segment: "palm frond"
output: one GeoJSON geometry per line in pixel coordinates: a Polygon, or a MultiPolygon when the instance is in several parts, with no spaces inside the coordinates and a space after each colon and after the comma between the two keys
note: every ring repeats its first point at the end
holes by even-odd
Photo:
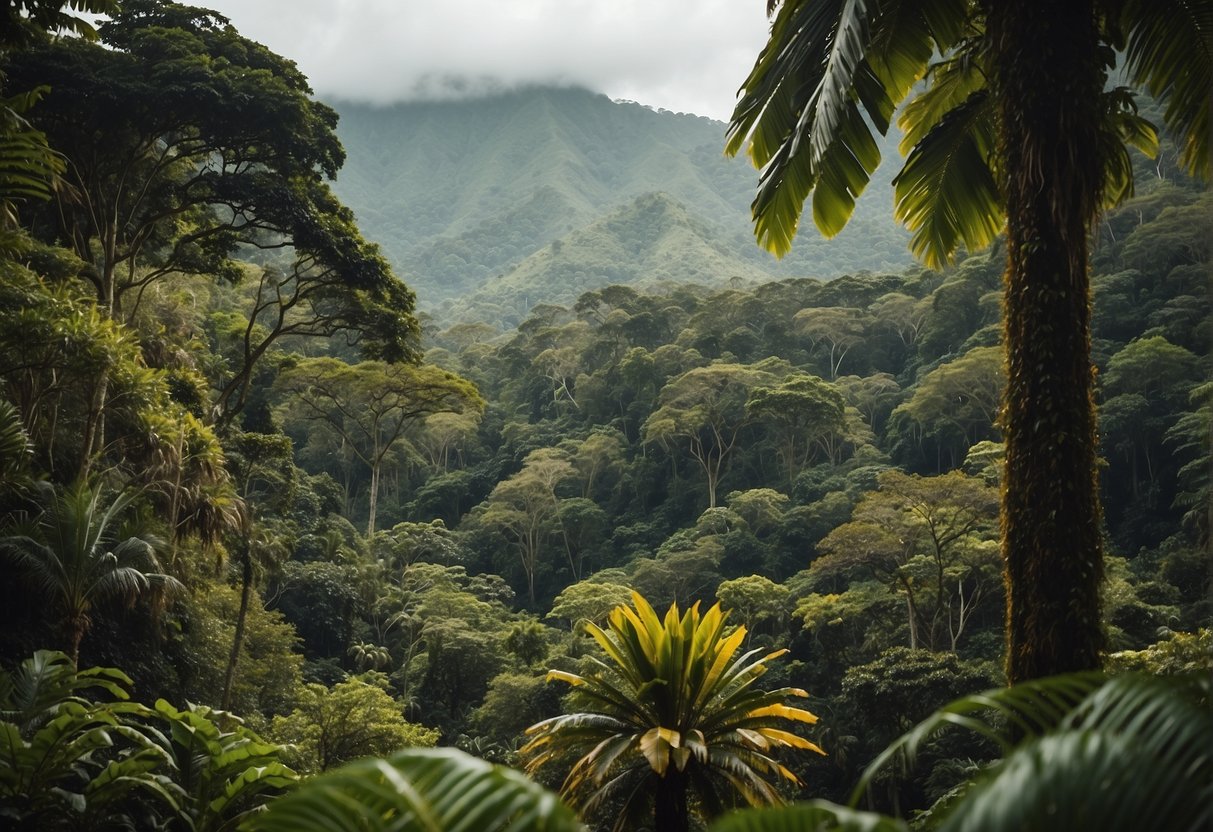
{"type": "Polygon", "coordinates": [[[866,771],[851,801],[855,804],[875,773],[895,759],[912,762],[915,752],[947,724],[968,728],[1000,744],[1006,750],[1003,759],[984,771],[959,799],[942,808],[942,831],[958,832],[1056,828],[1127,830],[1146,828],[1196,830],[1213,821],[1213,714],[1210,710],[1211,679],[1207,676],[1168,678],[1128,674],[1107,678],[1097,672],[1042,679],[958,700],[944,707],[892,745],[866,771]]]}
{"type": "Polygon", "coordinates": [[[443,832],[491,830],[509,832],[583,832],[573,812],[556,797],[514,770],[488,763],[453,749],[406,749],[386,759],[364,759],[308,781],[291,794],[275,801],[265,813],[249,818],[243,828],[257,832],[330,832],[410,829],[443,832]]]}
{"type": "Polygon", "coordinates": [[[726,154],[735,155],[748,141],[751,160],[762,172],[752,211],[758,243],[780,257],[789,250],[798,228],[803,205],[811,196],[814,222],[825,236],[833,236],[843,229],[881,159],[873,132],[886,133],[895,108],[926,71],[932,55],[947,52],[963,36],[969,9],[963,0],[935,0],[919,3],[902,0],[831,0],[825,3],[800,0],[780,3],[767,44],[744,84],[727,133],[726,154]]]}
{"type": "Polygon", "coordinates": [[[51,196],[53,182],[65,169],[63,158],[49,147],[45,134],[31,126],[23,116],[50,88],[40,87],[31,91],[0,99],[0,208],[5,216],[0,217],[6,227],[16,224],[15,203],[27,199],[45,200],[51,196]]]}
{"type": "Polygon", "coordinates": [[[996,238],[1004,223],[1000,191],[992,169],[992,159],[995,147],[994,123],[989,95],[982,90],[971,94],[963,104],[950,110],[916,143],[900,173],[894,179],[895,217],[912,231],[911,251],[929,266],[937,268],[948,263],[961,244],[971,250],[983,248],[996,238]]]}
{"type": "Polygon", "coordinates": [[[1209,4],[1184,0],[1126,0],[1120,7],[1120,28],[1128,36],[1125,48],[1126,67],[1133,82],[1144,87],[1154,96],[1165,102],[1164,120],[1168,128],[1177,135],[1181,148],[1181,162],[1190,172],[1208,181],[1213,173],[1213,160],[1209,134],[1213,128],[1210,117],[1213,83],[1213,8],[1209,4]]]}
{"type": "Polygon", "coordinates": [[[32,454],[32,447],[24,425],[16,408],[8,400],[0,399],[0,475],[6,478],[11,477],[24,467],[32,454]]]}
{"type": "Polygon", "coordinates": [[[871,37],[869,25],[879,4],[860,0],[833,0],[829,2],[790,2],[782,4],[772,24],[771,38],[743,87],[744,92],[732,116],[725,153],[736,154],[748,140],[750,158],[763,171],[752,209],[758,242],[779,257],[789,251],[805,200],[814,194],[814,216],[824,234],[832,235],[841,230],[880,159],[879,151],[857,103],[862,99],[879,130],[886,130],[894,104],[864,57],[871,37]]]}
{"type": "Polygon", "coordinates": [[[1152,158],[1157,155],[1159,144],[1157,129],[1147,120],[1139,115],[1132,91],[1124,86],[1104,91],[1102,98],[1104,116],[1100,129],[1101,158],[1107,160],[1103,190],[1105,208],[1116,207],[1134,194],[1135,177],[1130,148],[1134,148],[1152,158]]]}
{"type": "Polygon", "coordinates": [[[708,828],[710,832],[907,832],[908,827],[899,820],[881,815],[840,806],[823,801],[811,801],[786,806],[738,811],[725,816],[708,828]]]}
{"type": "Polygon", "coordinates": [[[856,804],[879,771],[896,760],[904,769],[912,766],[920,750],[933,738],[948,726],[957,726],[971,730],[989,739],[1005,750],[1012,749],[1016,736],[1039,736],[1060,724],[1067,715],[1103,683],[1104,677],[1098,673],[1070,675],[1026,682],[1009,688],[998,688],[957,699],[940,709],[888,746],[866,769],[852,794],[851,803],[856,804]]]}

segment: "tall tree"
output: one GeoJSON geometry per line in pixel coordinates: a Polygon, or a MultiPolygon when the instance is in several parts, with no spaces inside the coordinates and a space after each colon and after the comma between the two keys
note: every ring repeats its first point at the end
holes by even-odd
{"type": "MultiPolygon", "coordinates": [[[[557,486],[575,477],[576,469],[561,451],[545,448],[531,452],[524,461],[522,469],[511,477],[498,483],[477,515],[477,523],[503,532],[517,549],[526,578],[529,601],[533,606],[536,599],[536,575],[540,566],[540,555],[545,542],[553,530],[553,524],[559,526],[560,501],[556,493],[557,486]]],[[[569,561],[575,581],[580,576],[570,548],[569,561]]]]}
{"type": "Polygon", "coordinates": [[[997,490],[956,470],[937,477],[921,477],[890,469],[879,476],[879,491],[868,492],[857,505],[850,521],[834,529],[818,546],[823,555],[813,562],[810,571],[819,576],[863,570],[871,573],[905,597],[910,648],[955,651],[967,625],[997,579],[996,555],[991,549],[997,506],[997,490]]]}
{"type": "Polygon", "coordinates": [[[1088,232],[1099,208],[1132,190],[1132,167],[1125,143],[1151,150],[1157,142],[1153,128],[1138,118],[1128,89],[1105,89],[1109,61],[1123,51],[1126,77],[1166,101],[1165,122],[1178,136],[1187,169],[1207,178],[1210,172],[1210,89],[1213,85],[1213,9],[1207,1],[1087,0],[1009,3],[770,0],[771,36],[747,79],[730,127],[728,151],[735,154],[745,145],[763,173],[753,208],[759,242],[780,254],[790,247],[805,199],[812,198],[815,223],[828,235],[840,231],[881,158],[872,131],[886,133],[895,110],[925,75],[928,80],[901,113],[907,162],[895,180],[895,214],[914,231],[911,248],[931,264],[945,262],[961,245],[971,250],[989,243],[1006,226],[1007,244],[1004,303],[1008,385],[1003,417],[1007,456],[1002,518],[1007,585],[1008,675],[1012,681],[1098,666],[1103,642],[1098,615],[1102,567],[1089,328],[1088,232]]]}
{"type": "Polygon", "coordinates": [[[779,748],[821,750],[814,744],[780,727],[787,722],[814,723],[818,718],[805,710],[784,704],[786,698],[808,696],[794,687],[764,692],[753,687],[770,662],[787,651],[737,653],[746,637],[746,627],[728,628],[719,604],[701,614],[697,604],[683,613],[673,604],[662,619],[638,593],[633,593],[631,605],[612,610],[606,630],[588,622],[586,628],[606,654],[608,661],[590,657],[591,671],[582,675],[552,669],[547,677],[572,684],[574,700],[588,710],[548,719],[527,729],[532,738],[522,751],[532,772],[571,751],[581,755],[568,775],[561,792],[586,814],[606,805],[619,811],[613,830],[636,828],[651,801],[655,832],[686,832],[690,827],[690,793],[698,796],[697,810],[712,817],[739,798],[752,805],[783,802],[767,776],[798,782],[794,774],[771,754],[779,748]]]}
{"type": "Polygon", "coordinates": [[[280,376],[279,387],[294,403],[301,419],[321,423],[340,437],[345,445],[370,471],[367,537],[375,533],[380,475],[385,458],[404,437],[406,430],[420,424],[425,417],[442,412],[480,411],[485,404],[472,384],[456,375],[429,365],[418,366],[370,361],[350,365],[333,358],[306,359],[280,376]]]}
{"type": "Polygon", "coordinates": [[[793,483],[796,475],[807,462],[816,440],[831,434],[842,433],[845,427],[845,402],[841,393],[831,384],[816,376],[798,374],[773,387],[757,387],[751,393],[745,405],[746,412],[766,423],[776,438],[778,455],[784,463],[789,486],[793,483]]]}
{"type": "Polygon", "coordinates": [[[755,365],[718,363],[705,367],[694,368],[671,380],[661,391],[659,408],[650,415],[643,428],[645,442],[686,442],[693,457],[699,464],[707,479],[708,507],[713,509],[717,503],[717,487],[744,428],[757,418],[746,410],[746,403],[753,390],[761,385],[768,386],[780,381],[776,375],[755,365]]]}
{"type": "MultiPolygon", "coordinates": [[[[350,212],[338,202],[327,185],[345,158],[335,133],[336,112],[313,99],[306,79],[293,63],[239,34],[224,17],[208,10],[157,0],[132,0],[99,27],[104,46],[64,37],[3,58],[12,84],[27,88],[45,84],[54,90],[29,117],[67,161],[55,205],[34,219],[34,233],[65,241],[90,267],[84,274],[103,310],[116,317],[133,315],[147,286],[179,272],[202,273],[233,281],[248,277],[230,258],[237,253],[260,258],[241,361],[222,382],[217,415],[227,421],[244,403],[252,366],[280,336],[344,334],[377,358],[416,358],[413,293],[395,278],[383,257],[359,235],[350,212]]],[[[102,445],[106,388],[100,384],[86,438],[94,448],[102,445]]]]}

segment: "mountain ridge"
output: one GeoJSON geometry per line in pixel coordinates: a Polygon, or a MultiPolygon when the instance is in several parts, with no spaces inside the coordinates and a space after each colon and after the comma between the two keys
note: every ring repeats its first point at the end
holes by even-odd
{"type": "MultiPolygon", "coordinates": [[[[584,232],[615,211],[625,210],[647,194],[664,193],[682,208],[668,216],[699,225],[685,229],[686,255],[704,260],[665,270],[714,284],[726,279],[713,270],[728,267],[762,279],[802,276],[827,277],[859,270],[899,270],[910,262],[904,233],[870,197],[859,202],[852,226],[831,243],[805,227],[791,254],[779,262],[754,244],[748,213],[758,173],[743,159],[727,159],[723,153],[725,125],[704,117],[659,111],[578,88],[533,87],[475,99],[415,102],[382,107],[335,102],[347,161],[333,188],[353,210],[365,235],[380,245],[401,276],[417,292],[420,308],[443,320],[466,319],[466,300],[492,298],[511,309],[568,296],[568,287],[539,285],[540,269],[528,259],[560,239],[572,273],[601,271],[603,251],[614,249],[620,274],[642,275],[641,265],[632,252],[645,248],[639,240],[593,244],[584,232]],[[505,287],[518,285],[539,297],[502,298],[505,287]],[[587,246],[586,263],[575,264],[580,249],[587,246]],[[705,227],[715,239],[708,246],[705,227]]],[[[885,186],[892,177],[881,168],[870,190],[885,186]]]]}

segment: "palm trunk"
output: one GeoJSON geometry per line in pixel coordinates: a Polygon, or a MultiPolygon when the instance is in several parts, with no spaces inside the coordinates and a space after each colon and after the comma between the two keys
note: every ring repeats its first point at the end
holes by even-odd
{"type": "Polygon", "coordinates": [[[88,627],[88,618],[84,615],[71,616],[67,623],[68,652],[73,668],[79,668],[79,659],[80,645],[88,627]]]}
{"type": "Polygon", "coordinates": [[[1008,379],[1003,417],[1006,457],[1002,510],[1003,552],[1007,590],[1007,672],[1010,683],[1099,666],[1103,641],[1098,594],[1103,571],[1096,469],[1096,440],[1090,343],[1088,233],[1099,203],[1103,164],[1098,152],[1099,97],[1104,81],[1092,0],[1026,0],[1022,2],[988,2],[988,35],[993,46],[1006,186],[1008,263],[1005,279],[1005,341],[1008,379]]]}
{"type": "Polygon", "coordinates": [[[671,766],[663,777],[658,778],[655,799],[654,826],[655,832],[689,832],[689,821],[687,805],[687,787],[685,774],[676,770],[671,766]]]}

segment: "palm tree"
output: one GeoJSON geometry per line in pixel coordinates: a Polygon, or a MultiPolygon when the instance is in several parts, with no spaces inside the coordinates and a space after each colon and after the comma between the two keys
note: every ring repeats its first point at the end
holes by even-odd
{"type": "Polygon", "coordinates": [[[71,662],[77,664],[80,644],[91,624],[90,613],[97,604],[121,599],[129,605],[142,598],[158,601],[181,586],[174,578],[161,573],[152,542],[133,535],[120,540],[118,525],[121,516],[136,494],[123,493],[103,507],[101,489],[80,481],[61,490],[48,488],[51,496],[41,515],[27,528],[14,528],[17,533],[0,539],[0,559],[14,567],[22,579],[48,603],[60,620],[71,662]]]}
{"type": "Polygon", "coordinates": [[[785,688],[767,692],[752,688],[770,661],[787,651],[737,653],[746,637],[745,627],[728,630],[719,603],[702,615],[697,604],[681,615],[675,603],[662,620],[642,596],[633,592],[633,608],[622,604],[611,612],[606,630],[589,623],[586,627],[610,661],[589,657],[593,670],[584,676],[553,669],[547,676],[573,685],[573,700],[587,710],[548,719],[527,729],[532,738],[521,751],[530,773],[573,752],[581,755],[567,776],[561,794],[585,814],[607,805],[622,804],[614,830],[637,828],[651,801],[656,832],[685,832],[688,828],[688,794],[694,792],[705,815],[716,815],[739,797],[754,805],[783,802],[768,775],[798,784],[796,776],[772,755],[779,748],[809,749],[824,754],[815,744],[778,727],[784,720],[811,724],[818,720],[811,712],[782,704],[786,698],[808,696],[802,689],[785,688]]]}
{"type": "Polygon", "coordinates": [[[1183,145],[1182,161],[1198,176],[1210,176],[1210,89],[1213,85],[1213,6],[1205,0],[1038,0],[999,3],[958,0],[768,0],[773,17],[770,39],[745,83],[730,126],[727,151],[734,154],[748,143],[750,157],[763,171],[753,209],[759,242],[779,255],[790,248],[805,200],[811,197],[815,222],[827,235],[839,232],[881,158],[871,130],[886,132],[897,106],[919,88],[899,119],[907,160],[895,181],[895,216],[914,231],[911,248],[931,266],[946,262],[958,249],[985,246],[1005,228],[1008,254],[1004,300],[1007,385],[1001,422],[1007,449],[1002,512],[1008,630],[1007,672],[1011,682],[1099,666],[1102,644],[1098,593],[1102,570],[1089,317],[1088,234],[1098,210],[1131,191],[1132,171],[1125,144],[1152,149],[1155,129],[1137,117],[1130,90],[1105,88],[1108,69],[1121,49],[1127,79],[1167,102],[1165,121],[1183,145]]]}

